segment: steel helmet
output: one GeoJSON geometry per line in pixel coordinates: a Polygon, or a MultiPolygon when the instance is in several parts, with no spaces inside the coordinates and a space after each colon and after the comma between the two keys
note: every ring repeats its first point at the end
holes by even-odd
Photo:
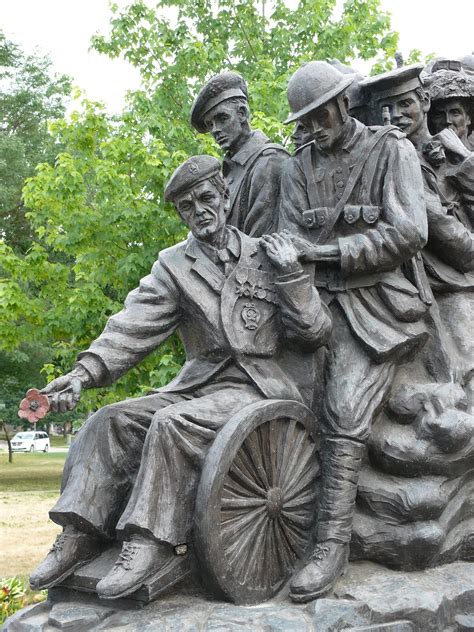
{"type": "Polygon", "coordinates": [[[344,74],[327,62],[313,61],[303,65],[293,74],[288,83],[287,94],[289,104],[292,112],[285,122],[287,124],[295,121],[341,94],[354,80],[357,76],[344,74]]]}

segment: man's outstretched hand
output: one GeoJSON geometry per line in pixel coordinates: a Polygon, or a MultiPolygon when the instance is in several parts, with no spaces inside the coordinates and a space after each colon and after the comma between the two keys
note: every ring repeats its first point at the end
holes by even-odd
{"type": "Polygon", "coordinates": [[[82,387],[82,381],[75,371],[73,371],[65,375],[55,379],[39,392],[48,396],[51,411],[62,413],[75,408],[80,398],[82,387]]]}

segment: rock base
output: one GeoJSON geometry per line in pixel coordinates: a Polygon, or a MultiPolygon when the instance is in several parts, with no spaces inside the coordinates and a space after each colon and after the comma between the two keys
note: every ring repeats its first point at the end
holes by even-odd
{"type": "Polygon", "coordinates": [[[111,602],[101,601],[93,595],[64,589],[50,590],[49,601],[20,610],[6,621],[2,632],[56,632],[63,629],[72,632],[112,630],[122,632],[162,631],[167,632],[337,632],[457,632],[474,629],[474,563],[458,562],[432,569],[410,573],[393,571],[372,563],[357,562],[351,563],[345,576],[339,581],[332,595],[305,605],[293,604],[288,597],[287,589],[270,602],[254,607],[237,606],[213,600],[190,580],[141,608],[139,602],[127,601],[111,602]]]}

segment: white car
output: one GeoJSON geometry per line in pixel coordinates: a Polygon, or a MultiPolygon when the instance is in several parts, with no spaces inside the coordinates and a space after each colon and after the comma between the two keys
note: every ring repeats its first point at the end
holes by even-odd
{"type": "Polygon", "coordinates": [[[31,452],[38,451],[48,452],[50,445],[50,440],[48,435],[46,432],[38,431],[37,432],[29,431],[27,432],[22,432],[15,434],[11,441],[12,451],[27,451],[31,452]]]}

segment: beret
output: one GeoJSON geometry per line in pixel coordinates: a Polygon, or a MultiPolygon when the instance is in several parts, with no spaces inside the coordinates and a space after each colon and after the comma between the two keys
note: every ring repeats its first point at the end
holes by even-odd
{"type": "Polygon", "coordinates": [[[234,97],[242,97],[247,99],[248,95],[246,83],[242,77],[235,72],[227,71],[214,76],[203,86],[193,104],[190,115],[190,120],[191,124],[198,132],[203,133],[207,131],[203,118],[211,109],[220,103],[234,97]]]}
{"type": "Polygon", "coordinates": [[[370,77],[360,82],[360,87],[369,91],[378,99],[400,95],[413,90],[418,87],[422,87],[423,85],[420,75],[423,69],[423,64],[419,63],[400,67],[385,73],[370,77]]]}
{"type": "Polygon", "coordinates": [[[194,187],[196,184],[213,176],[220,172],[220,162],[214,157],[207,155],[197,155],[189,158],[175,170],[167,184],[164,191],[164,199],[167,201],[173,201],[180,194],[194,187]]]}

